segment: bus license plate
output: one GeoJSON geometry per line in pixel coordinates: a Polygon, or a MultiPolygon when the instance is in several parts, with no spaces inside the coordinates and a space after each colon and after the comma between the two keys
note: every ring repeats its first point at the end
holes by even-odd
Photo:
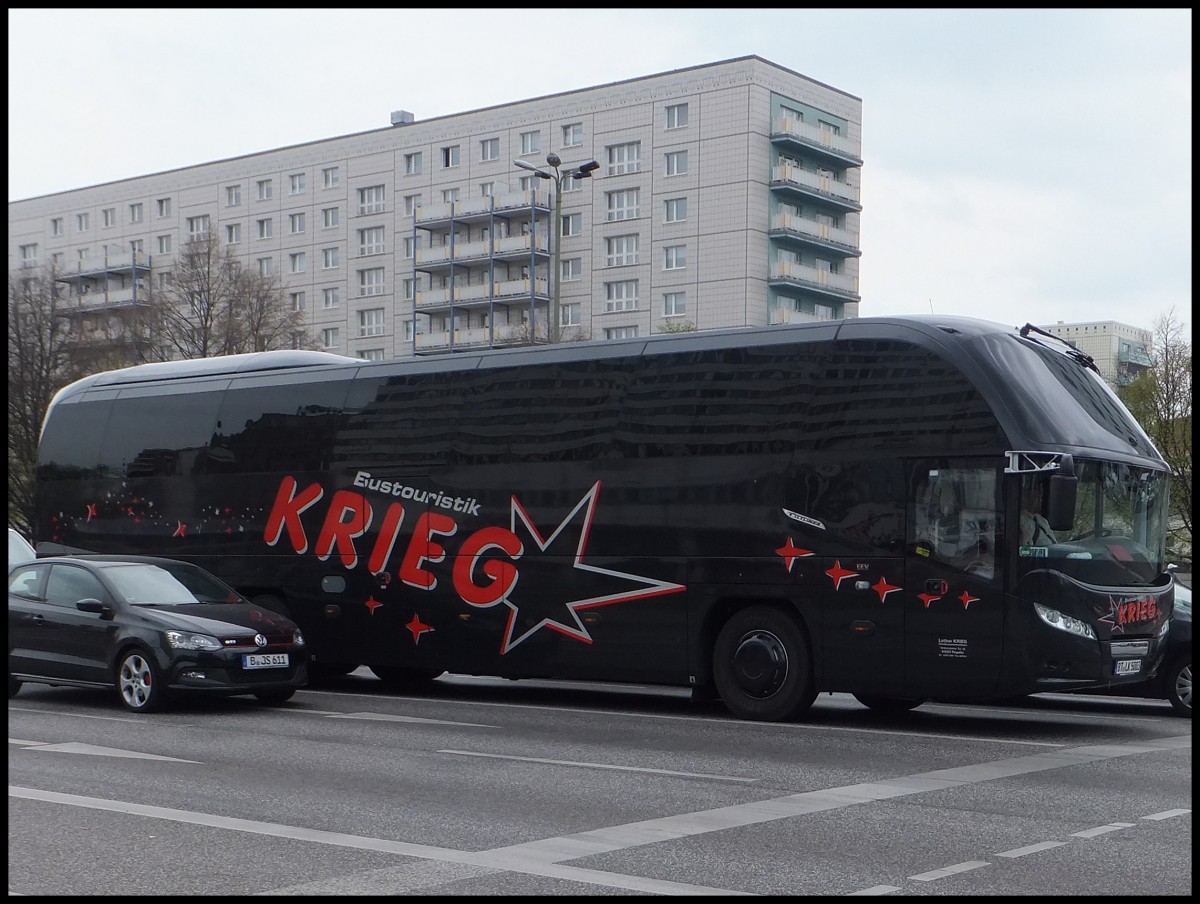
{"type": "Polygon", "coordinates": [[[289,663],[289,654],[283,653],[279,654],[243,654],[243,669],[257,669],[287,667],[289,663]]]}
{"type": "Polygon", "coordinates": [[[1141,670],[1141,660],[1118,660],[1114,662],[1114,675],[1123,676],[1138,674],[1141,670]]]}

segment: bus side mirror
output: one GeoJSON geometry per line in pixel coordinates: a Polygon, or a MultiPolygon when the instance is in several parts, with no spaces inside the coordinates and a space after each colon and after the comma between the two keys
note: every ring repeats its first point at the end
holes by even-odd
{"type": "Polygon", "coordinates": [[[1062,455],[1059,471],[1050,477],[1046,517],[1051,529],[1055,531],[1068,531],[1073,528],[1077,496],[1078,480],[1074,473],[1073,460],[1072,455],[1062,455]]]}

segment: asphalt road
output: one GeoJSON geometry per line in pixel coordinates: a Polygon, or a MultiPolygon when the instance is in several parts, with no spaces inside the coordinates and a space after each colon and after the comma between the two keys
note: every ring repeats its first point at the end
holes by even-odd
{"type": "Polygon", "coordinates": [[[734,720],[718,703],[691,702],[686,692],[443,676],[424,695],[390,695],[362,671],[270,709],[243,698],[185,704],[163,715],[134,716],[105,692],[26,686],[9,703],[9,893],[17,895],[715,895],[1191,895],[1191,724],[1160,701],[1074,696],[1036,697],[1023,706],[970,706],[930,703],[900,717],[882,718],[845,695],[823,695],[803,724],[763,724],[734,720]]]}

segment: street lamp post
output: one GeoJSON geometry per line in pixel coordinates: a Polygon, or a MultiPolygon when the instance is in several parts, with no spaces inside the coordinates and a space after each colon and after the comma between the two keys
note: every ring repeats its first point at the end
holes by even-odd
{"type": "Polygon", "coordinates": [[[514,166],[534,173],[537,177],[553,181],[555,188],[554,195],[555,201],[553,213],[554,225],[552,236],[551,308],[548,335],[550,343],[557,343],[561,336],[561,321],[560,300],[562,220],[561,216],[562,188],[564,180],[590,178],[593,171],[599,168],[600,164],[594,160],[560,169],[562,159],[552,151],[545,159],[553,174],[524,160],[513,160],[514,166]]]}

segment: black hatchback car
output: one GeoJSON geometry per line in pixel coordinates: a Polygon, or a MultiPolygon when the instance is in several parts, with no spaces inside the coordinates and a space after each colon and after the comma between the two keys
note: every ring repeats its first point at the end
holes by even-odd
{"type": "Polygon", "coordinates": [[[188,693],[231,695],[252,694],[267,705],[285,703],[307,680],[307,652],[301,631],[287,618],[253,604],[207,571],[188,563],[163,558],[88,555],[42,558],[10,568],[8,604],[8,652],[9,698],[13,697],[24,682],[81,687],[114,687],[128,710],[147,713],[163,709],[173,697],[188,693]]]}

